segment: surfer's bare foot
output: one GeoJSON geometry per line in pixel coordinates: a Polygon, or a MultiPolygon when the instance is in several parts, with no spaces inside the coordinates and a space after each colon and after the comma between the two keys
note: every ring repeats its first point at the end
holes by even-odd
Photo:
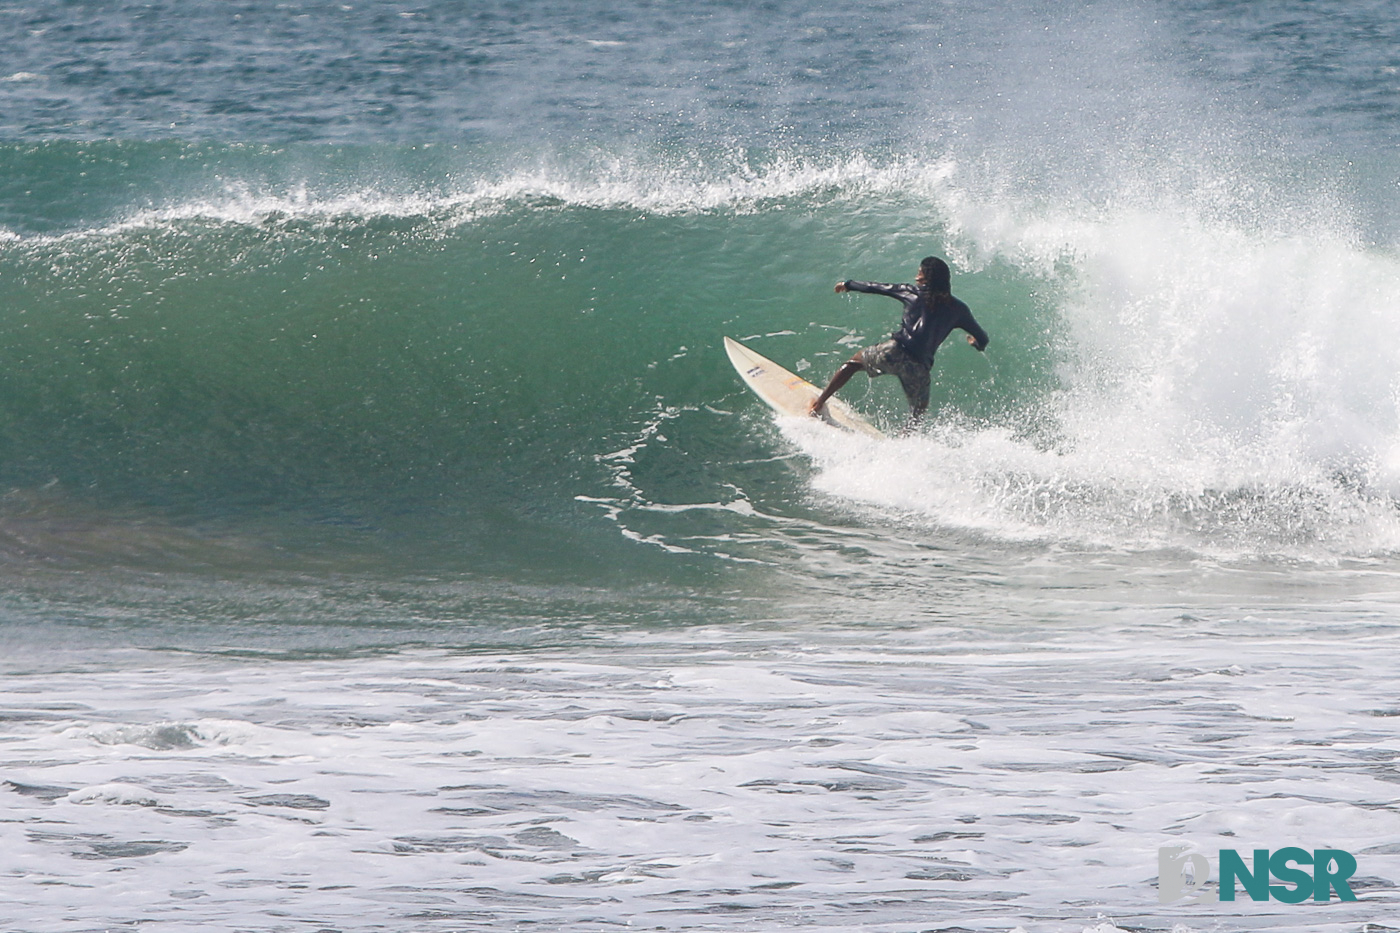
{"type": "Polygon", "coordinates": [[[824,403],[821,399],[813,399],[808,407],[808,413],[812,418],[820,417],[822,407],[824,403]]]}

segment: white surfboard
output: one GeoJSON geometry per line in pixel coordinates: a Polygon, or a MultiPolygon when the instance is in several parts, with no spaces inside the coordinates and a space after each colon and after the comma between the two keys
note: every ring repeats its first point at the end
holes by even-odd
{"type": "MultiPolygon", "coordinates": [[[[820,395],[820,389],[816,386],[740,343],[726,336],[724,340],[725,348],[732,363],[747,386],[779,414],[797,417],[807,417],[811,401],[820,395]]],[[[832,397],[824,407],[821,419],[840,428],[877,438],[885,438],[883,433],[844,402],[832,397]]]]}

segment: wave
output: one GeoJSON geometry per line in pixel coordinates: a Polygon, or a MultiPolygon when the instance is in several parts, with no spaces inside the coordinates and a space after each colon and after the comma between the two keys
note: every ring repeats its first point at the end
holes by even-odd
{"type": "MultiPolygon", "coordinates": [[[[30,152],[31,172],[124,158],[161,173],[180,155],[228,177],[99,216],[23,222],[0,245],[4,395],[0,481],[12,488],[58,487],[196,511],[279,510],[307,522],[384,527],[390,515],[444,513],[477,544],[499,537],[501,524],[619,528],[628,547],[761,561],[772,536],[735,548],[724,523],[766,523],[763,482],[789,500],[798,488],[996,537],[1243,553],[1359,554],[1400,548],[1393,501],[1400,496],[1400,328],[1387,303],[1400,284],[1400,259],[1390,247],[1366,243],[1335,193],[1301,184],[1240,193],[1239,174],[1183,181],[1178,172],[1121,175],[1115,188],[1081,192],[1009,186],[985,165],[947,158],[722,150],[643,156],[594,149],[552,162],[446,152],[356,156],[228,148],[115,144],[30,152]],[[930,251],[952,259],[957,290],[994,337],[985,358],[950,342],[936,363],[935,414],[925,434],[852,455],[837,439],[787,432],[811,460],[809,475],[767,471],[740,485],[760,411],[735,385],[718,349],[720,335],[757,336],[760,350],[820,380],[857,344],[885,334],[895,318],[886,302],[831,297],[829,277],[900,279],[930,251]]],[[[898,422],[902,404],[884,380],[846,391],[878,418],[898,422]]]]}

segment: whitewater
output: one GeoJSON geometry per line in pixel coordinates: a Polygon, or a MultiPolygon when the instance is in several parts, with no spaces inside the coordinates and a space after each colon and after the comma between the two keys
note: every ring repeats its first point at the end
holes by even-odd
{"type": "MultiPolygon", "coordinates": [[[[1397,912],[1399,705],[1388,680],[1400,635],[1400,116],[1395,16],[1383,3],[803,4],[372,3],[19,3],[0,11],[0,312],[0,924],[6,931],[603,930],[1061,933],[1391,930],[1397,912]],[[730,335],[818,383],[897,322],[893,301],[832,292],[836,280],[908,281],[927,254],[948,258],[955,288],[993,338],[984,355],[950,339],[934,362],[931,416],[916,432],[879,441],[773,415],[737,381],[720,342],[730,335]],[[1350,853],[1354,899],[1190,902],[1163,894],[1161,849],[1202,857],[1217,895],[1221,852],[1291,847],[1350,853]]],[[[841,394],[892,434],[905,420],[899,385],[857,378],[841,394]]]]}

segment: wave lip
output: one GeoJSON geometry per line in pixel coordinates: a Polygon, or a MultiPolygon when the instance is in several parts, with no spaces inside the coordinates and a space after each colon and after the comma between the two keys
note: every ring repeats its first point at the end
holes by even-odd
{"type": "Polygon", "coordinates": [[[241,155],[254,161],[238,170],[220,168],[219,161],[230,154],[205,155],[213,174],[186,180],[190,193],[169,197],[152,195],[144,205],[113,209],[113,216],[98,223],[78,221],[63,231],[33,233],[0,226],[0,240],[44,244],[87,238],[113,238],[152,228],[175,229],[194,223],[265,229],[301,225],[329,229],[388,220],[420,222],[447,233],[505,213],[576,208],[667,216],[720,212],[742,215],[794,205],[807,210],[826,202],[896,194],[932,194],[956,168],[951,162],[926,162],[900,157],[877,158],[861,153],[815,155],[737,150],[674,157],[656,153],[624,153],[595,150],[571,158],[539,157],[497,168],[464,155],[461,164],[441,161],[399,173],[372,171],[373,181],[355,172],[340,174],[323,170],[298,175],[282,154],[241,155]],[[263,174],[288,177],[283,182],[258,178],[263,174]]]}

